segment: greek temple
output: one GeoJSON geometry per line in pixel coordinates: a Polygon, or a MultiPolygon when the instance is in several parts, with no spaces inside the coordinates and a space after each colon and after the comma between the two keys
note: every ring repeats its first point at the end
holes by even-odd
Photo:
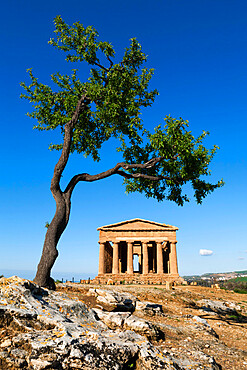
{"type": "Polygon", "coordinates": [[[161,223],[135,218],[137,219],[128,220],[104,226],[98,228],[99,232],[99,270],[96,279],[99,283],[106,283],[110,279],[118,281],[154,284],[161,284],[167,282],[178,282],[182,279],[179,276],[178,271],[176,245],[176,235],[177,227],[161,223]]]}

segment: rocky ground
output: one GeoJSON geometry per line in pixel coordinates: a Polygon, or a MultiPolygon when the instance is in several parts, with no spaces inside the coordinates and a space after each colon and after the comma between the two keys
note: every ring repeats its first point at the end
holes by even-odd
{"type": "Polygon", "coordinates": [[[56,292],[50,292],[37,286],[33,283],[16,277],[0,279],[0,369],[33,369],[37,370],[48,369],[107,369],[212,369],[234,369],[238,370],[247,369],[247,334],[247,296],[231,292],[193,286],[176,287],[172,290],[167,290],[162,286],[134,286],[130,285],[106,286],[98,286],[75,284],[59,284],[56,292]]]}

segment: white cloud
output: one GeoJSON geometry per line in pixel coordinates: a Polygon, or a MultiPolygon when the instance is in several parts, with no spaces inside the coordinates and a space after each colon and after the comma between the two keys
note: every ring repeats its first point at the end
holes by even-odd
{"type": "Polygon", "coordinates": [[[246,258],[242,257],[239,257],[238,260],[244,260],[246,258]]]}
{"type": "Polygon", "coordinates": [[[200,249],[199,254],[202,256],[209,256],[213,254],[213,251],[211,250],[204,249],[200,249]]]}

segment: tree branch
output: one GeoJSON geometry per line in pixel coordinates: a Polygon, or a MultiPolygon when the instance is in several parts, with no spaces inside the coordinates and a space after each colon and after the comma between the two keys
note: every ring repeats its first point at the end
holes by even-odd
{"type": "Polygon", "coordinates": [[[123,169],[127,170],[128,169],[136,168],[145,169],[151,168],[156,164],[160,162],[160,161],[164,159],[164,157],[155,157],[157,158],[153,158],[147,162],[143,164],[135,164],[119,163],[123,169]]]}
{"type": "Polygon", "coordinates": [[[158,181],[162,179],[171,179],[167,176],[152,176],[140,173],[132,174],[123,171],[119,169],[123,168],[124,170],[133,169],[146,169],[151,168],[161,161],[165,157],[158,157],[154,158],[143,164],[129,164],[122,162],[119,163],[114,167],[108,170],[95,175],[91,175],[87,173],[84,173],[76,175],[71,179],[64,192],[66,194],[70,197],[76,184],[81,181],[91,182],[100,180],[111,176],[115,174],[121,175],[126,178],[145,178],[150,180],[154,180],[158,181]]]}
{"type": "Polygon", "coordinates": [[[82,95],[82,96],[78,102],[76,108],[72,117],[70,121],[65,124],[64,131],[65,129],[63,147],[61,155],[54,169],[54,172],[50,188],[53,195],[54,197],[57,193],[61,193],[60,184],[59,185],[61,177],[61,176],[68,161],[69,156],[72,137],[73,128],[75,124],[78,119],[80,112],[85,108],[88,103],[88,98],[87,100],[86,95],[82,95]]]}
{"type": "Polygon", "coordinates": [[[109,68],[107,68],[101,64],[97,62],[94,62],[93,65],[95,65],[104,70],[107,72],[109,71],[109,68]]]}
{"type": "Polygon", "coordinates": [[[117,174],[128,179],[133,178],[144,178],[150,180],[158,181],[164,179],[172,179],[168,176],[152,176],[140,173],[131,174],[129,173],[124,172],[124,171],[119,170],[115,173],[117,174]]]}
{"type": "Polygon", "coordinates": [[[113,65],[113,62],[108,55],[106,56],[110,64],[109,70],[110,69],[111,69],[113,65]]]}

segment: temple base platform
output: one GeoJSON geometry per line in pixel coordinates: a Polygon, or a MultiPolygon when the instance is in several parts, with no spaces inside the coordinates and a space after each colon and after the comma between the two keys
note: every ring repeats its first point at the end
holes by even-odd
{"type": "Polygon", "coordinates": [[[153,273],[143,274],[137,273],[129,274],[125,273],[117,274],[105,273],[107,274],[100,274],[91,281],[91,283],[98,284],[106,284],[110,285],[117,284],[126,284],[159,285],[164,285],[168,282],[174,284],[184,284],[184,279],[177,274],[161,274],[153,273]]]}

